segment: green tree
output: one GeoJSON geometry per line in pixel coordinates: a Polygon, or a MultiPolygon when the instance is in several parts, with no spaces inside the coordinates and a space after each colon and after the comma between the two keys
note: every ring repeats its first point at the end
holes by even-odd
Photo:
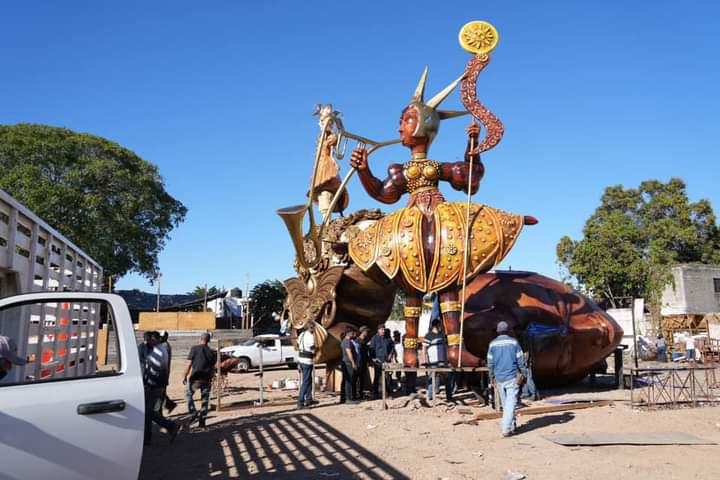
{"type": "Polygon", "coordinates": [[[666,183],[655,180],[643,181],[638,188],[625,189],[619,185],[606,188],[599,206],[585,224],[582,239],[578,241],[563,236],[556,247],[558,262],[576,282],[579,287],[617,307],[619,297],[644,297],[649,304],[655,320],[659,318],[660,298],[664,287],[672,283],[671,266],[682,263],[720,263],[720,234],[712,207],[707,200],[689,202],[685,184],[681,179],[673,178],[666,183]]]}
{"type": "MultiPolygon", "coordinates": [[[[199,297],[204,297],[206,292],[205,293],[206,287],[204,286],[197,286],[190,292],[188,292],[188,295],[193,295],[199,297]]],[[[217,287],[213,285],[207,289],[207,295],[210,296],[220,293],[220,291],[217,287]]]]}
{"type": "Polygon", "coordinates": [[[254,286],[250,292],[250,308],[256,324],[262,321],[272,318],[274,313],[280,315],[283,310],[283,302],[287,296],[287,292],[283,284],[277,280],[272,281],[268,280],[254,286]]]}
{"type": "Polygon", "coordinates": [[[96,136],[77,133],[67,129],[28,124],[19,124],[12,126],[0,126],[0,188],[12,195],[76,244],[103,266],[105,273],[117,279],[129,272],[137,272],[153,281],[158,270],[158,256],[169,236],[169,232],[183,221],[187,211],[185,206],[167,193],[157,167],[117,144],[96,136]]]}

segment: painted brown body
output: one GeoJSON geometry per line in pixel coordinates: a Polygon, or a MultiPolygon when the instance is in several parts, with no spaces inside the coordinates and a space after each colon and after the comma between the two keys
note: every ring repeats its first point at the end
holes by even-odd
{"type": "MultiPolygon", "coordinates": [[[[542,386],[569,384],[590,374],[596,364],[610,355],[622,339],[623,331],[617,323],[588,298],[557,281],[535,273],[511,271],[498,271],[477,276],[467,286],[466,314],[463,331],[465,348],[472,354],[482,359],[486,356],[488,343],[495,337],[495,329],[500,319],[510,323],[524,348],[532,353],[534,378],[542,386]]],[[[389,314],[394,294],[394,287],[376,282],[354,267],[350,267],[338,286],[337,297],[337,314],[333,322],[327,325],[329,335],[322,348],[322,356],[317,360],[332,363],[340,360],[339,336],[346,329],[366,325],[373,331],[389,314]]]]}
{"type": "Polygon", "coordinates": [[[500,271],[481,275],[468,284],[464,330],[464,339],[467,350],[481,358],[485,358],[488,344],[495,336],[495,329],[500,320],[506,320],[513,328],[524,349],[531,352],[533,360],[533,371],[536,382],[541,385],[556,385],[567,384],[581,379],[590,373],[595,365],[612,353],[622,340],[623,330],[613,319],[588,298],[560,282],[535,273],[524,272],[500,271]]]}

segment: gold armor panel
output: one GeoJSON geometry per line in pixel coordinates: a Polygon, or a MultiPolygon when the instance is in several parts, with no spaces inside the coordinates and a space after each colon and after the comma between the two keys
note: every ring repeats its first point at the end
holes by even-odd
{"type": "Polygon", "coordinates": [[[426,291],[427,283],[426,267],[423,252],[422,229],[422,223],[423,215],[419,208],[403,208],[396,212],[401,214],[401,219],[396,235],[399,239],[400,253],[400,265],[405,278],[411,286],[420,291],[426,291]]]}
{"type": "Polygon", "coordinates": [[[429,187],[437,187],[440,174],[440,164],[436,161],[425,159],[415,159],[404,164],[403,173],[407,181],[407,189],[410,194],[418,190],[429,187]]]}
{"type": "MultiPolygon", "coordinates": [[[[436,241],[432,265],[426,265],[423,252],[422,229],[422,213],[417,207],[403,208],[384,218],[361,233],[349,242],[349,253],[354,262],[365,271],[375,264],[392,280],[401,268],[406,282],[420,292],[435,292],[462,281],[465,243],[466,204],[459,202],[443,202],[435,209],[433,222],[436,241]]],[[[472,204],[470,215],[471,227],[470,253],[468,260],[469,272],[473,275],[486,271],[498,264],[507,254],[514,244],[523,226],[523,217],[482,205],[472,204]]]]}

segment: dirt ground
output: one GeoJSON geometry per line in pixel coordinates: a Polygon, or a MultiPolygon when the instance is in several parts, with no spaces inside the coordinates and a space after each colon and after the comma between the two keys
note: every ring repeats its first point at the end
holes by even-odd
{"type": "MultiPolygon", "coordinates": [[[[379,401],[366,401],[356,405],[339,405],[335,396],[317,394],[320,404],[311,409],[295,410],[294,402],[295,391],[269,392],[270,406],[258,407],[251,405],[258,397],[258,377],[253,373],[230,374],[224,411],[211,413],[206,429],[191,427],[182,432],[172,445],[164,433],[156,432],[153,444],[145,448],[140,478],[171,480],[243,478],[314,479],[510,479],[514,473],[525,475],[527,479],[556,479],[661,478],[665,479],[716,478],[720,475],[720,445],[563,447],[542,437],[554,433],[635,432],[682,432],[720,443],[720,407],[687,408],[674,410],[632,410],[629,405],[629,393],[585,384],[563,391],[546,392],[543,400],[532,404],[538,406],[557,399],[610,399],[616,402],[611,406],[533,416],[518,416],[520,433],[510,438],[500,437],[499,420],[485,420],[476,425],[454,423],[491,410],[474,401],[470,394],[459,395],[468,405],[450,406],[441,401],[434,407],[420,405],[420,401],[401,396],[390,401],[388,410],[382,411],[379,401]]],[[[180,362],[174,366],[169,396],[174,399],[183,399],[180,362]]],[[[297,379],[297,372],[289,369],[277,369],[266,372],[264,384],[283,378],[297,379]]],[[[174,414],[186,414],[186,406],[183,400],[174,414]]]]}

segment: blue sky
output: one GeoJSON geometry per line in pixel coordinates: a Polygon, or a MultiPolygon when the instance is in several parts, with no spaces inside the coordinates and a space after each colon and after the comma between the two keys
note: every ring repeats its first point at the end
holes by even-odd
{"type": "MultiPolygon", "coordinates": [[[[428,1],[401,2],[71,1],[4,2],[0,11],[0,124],[30,122],[61,126],[111,139],[159,166],[169,192],[190,208],[187,219],[173,234],[160,259],[164,292],[182,293],[204,283],[228,287],[292,276],[292,246],[275,209],[304,202],[318,125],[311,113],[316,102],[331,102],[342,112],[347,130],[375,138],[396,138],[398,119],[425,64],[431,68],[427,91],[434,93],[460,74],[469,56],[457,44],[457,31],[467,20],[486,19],[498,28],[501,39],[490,66],[480,75],[478,96],[502,119],[507,131],[500,145],[482,157],[487,173],[474,200],[517,213],[537,216],[541,224],[528,228],[502,265],[558,277],[554,246],[563,234],[577,238],[607,185],[637,186],[642,179],[680,177],[687,181],[691,199],[709,198],[719,210],[720,94],[720,35],[717,30],[718,2],[609,1],[601,2],[446,2],[428,1]]],[[[463,155],[467,118],[445,121],[429,155],[439,161],[454,161],[463,155]]],[[[375,174],[384,174],[387,164],[409,158],[403,147],[391,147],[370,158],[375,174]]],[[[366,195],[356,178],[350,185],[351,209],[381,206],[366,195]]],[[[144,279],[132,274],[119,281],[119,288],[150,288],[144,279]]],[[[445,102],[445,108],[461,108],[458,93],[445,102]]],[[[450,200],[463,198],[446,185],[442,190],[450,200]]]]}

